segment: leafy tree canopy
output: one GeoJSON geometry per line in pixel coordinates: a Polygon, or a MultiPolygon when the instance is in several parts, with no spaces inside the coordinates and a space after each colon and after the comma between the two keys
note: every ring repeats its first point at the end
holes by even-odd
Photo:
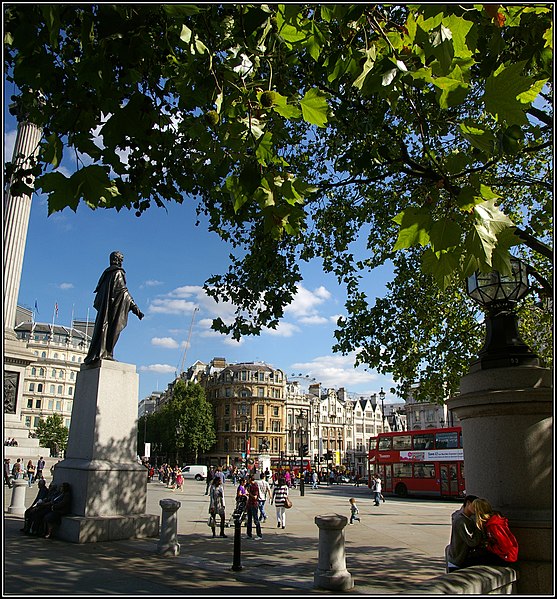
{"type": "Polygon", "coordinates": [[[67,446],[69,431],[67,427],[63,423],[63,417],[59,414],[56,413],[47,417],[46,420],[40,419],[36,428],[36,433],[41,446],[52,449],[56,448],[60,451],[65,451],[67,446]]]}
{"type": "Polygon", "coordinates": [[[149,442],[153,442],[158,446],[161,453],[189,455],[197,458],[198,454],[208,451],[214,444],[216,440],[214,426],[212,406],[207,402],[203,388],[197,384],[183,381],[179,378],[174,385],[171,398],[164,405],[161,409],[147,416],[147,424],[142,416],[138,424],[138,440],[140,445],[145,441],[144,434],[149,442]]]}
{"type": "Polygon", "coordinates": [[[529,260],[542,293],[550,296],[552,209],[552,6],[548,4],[502,5],[461,5],[295,4],[123,5],[11,4],[5,10],[5,61],[8,80],[14,82],[13,112],[42,126],[44,134],[36,167],[13,177],[14,190],[27,186],[29,175],[37,175],[36,185],[48,196],[50,213],[84,202],[92,208],[132,209],[139,215],[153,204],[162,208],[169,202],[197,201],[199,213],[208,216],[209,227],[236,248],[227,272],[206,281],[206,292],[238,306],[234,322],[215,321],[214,327],[235,337],[259,332],[262,326],[276,327],[301,278],[300,263],[317,257],[348,289],[347,316],[339,321],[336,350],[359,350],[359,361],[393,375],[403,393],[411,381],[422,381],[437,398],[452,390],[481,341],[476,312],[462,292],[464,279],[477,269],[509,272],[509,250],[529,260]],[[393,261],[396,274],[387,296],[371,307],[360,283],[379,265],[393,261]],[[67,177],[58,168],[65,153],[75,159],[74,173],[67,177]]]}

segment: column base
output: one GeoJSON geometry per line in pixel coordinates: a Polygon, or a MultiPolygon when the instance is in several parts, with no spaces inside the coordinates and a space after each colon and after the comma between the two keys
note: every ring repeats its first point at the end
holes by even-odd
{"type": "Polygon", "coordinates": [[[95,517],[67,516],[62,518],[61,524],[56,533],[56,537],[65,541],[81,544],[108,541],[123,540],[133,538],[142,538],[157,537],[159,533],[159,516],[146,514],[137,514],[126,516],[101,516],[95,517]]]}
{"type": "Polygon", "coordinates": [[[323,589],[344,591],[352,589],[354,585],[353,577],[347,570],[343,572],[338,572],[322,571],[318,569],[314,574],[314,588],[323,589]]]}

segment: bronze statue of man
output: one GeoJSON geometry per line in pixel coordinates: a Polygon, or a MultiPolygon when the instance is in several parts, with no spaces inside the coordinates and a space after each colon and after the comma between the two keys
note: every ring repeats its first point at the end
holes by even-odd
{"type": "Polygon", "coordinates": [[[126,286],[125,272],[122,266],[124,257],[121,252],[115,251],[110,254],[110,265],[102,274],[95,290],[96,296],[94,302],[94,306],[97,312],[91,343],[84,364],[89,364],[101,359],[114,360],[113,351],[120,334],[127,324],[128,312],[132,312],[141,320],[144,316],[135,303],[126,286]]]}

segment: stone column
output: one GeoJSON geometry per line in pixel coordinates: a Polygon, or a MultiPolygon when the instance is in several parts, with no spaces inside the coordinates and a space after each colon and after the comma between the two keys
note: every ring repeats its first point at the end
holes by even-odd
{"type": "Polygon", "coordinates": [[[177,540],[177,523],[178,525],[177,514],[178,510],[181,506],[181,502],[171,499],[163,499],[158,502],[162,509],[162,519],[160,535],[160,539],[157,548],[157,553],[166,556],[178,556],[180,553],[180,546],[177,540]]]}
{"type": "MultiPolygon", "coordinates": [[[[23,261],[28,226],[31,206],[31,196],[26,194],[13,196],[9,190],[5,195],[4,204],[4,326],[8,333],[15,337],[13,332],[23,261]]],[[[22,122],[18,126],[12,161],[24,168],[29,168],[37,155],[42,132],[41,128],[29,122],[22,122]]],[[[27,175],[24,180],[31,189],[34,185],[34,179],[33,175],[27,175]]]]}
{"type": "Polygon", "coordinates": [[[314,574],[314,588],[346,591],[354,587],[352,575],[346,570],[344,529],[348,521],[347,517],[337,514],[315,516],[315,522],[319,528],[319,552],[318,567],[314,574]]]}
{"type": "Polygon", "coordinates": [[[452,397],[447,403],[461,421],[465,454],[464,459],[466,483],[466,492],[486,498],[509,519],[509,525],[519,543],[519,574],[517,590],[522,595],[552,594],[553,590],[553,515],[553,433],[552,372],[538,366],[513,366],[474,370],[461,379],[460,395],[452,397]]]}
{"type": "MultiPolygon", "coordinates": [[[[31,195],[12,196],[9,189],[4,198],[4,246],[3,250],[4,282],[3,312],[4,318],[4,416],[5,434],[7,429],[16,438],[27,438],[27,428],[21,421],[21,405],[25,368],[36,360],[34,353],[27,349],[26,344],[18,340],[14,331],[16,311],[23,261],[31,204],[31,195]]],[[[37,153],[42,132],[40,128],[29,122],[22,122],[18,126],[12,161],[21,165],[25,168],[30,166],[37,153]]],[[[27,182],[32,188],[34,179],[31,175],[27,182]]]]}

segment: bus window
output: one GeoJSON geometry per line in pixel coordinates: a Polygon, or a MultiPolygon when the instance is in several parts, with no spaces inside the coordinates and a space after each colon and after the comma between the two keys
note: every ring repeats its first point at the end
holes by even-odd
{"type": "Polygon", "coordinates": [[[393,450],[404,450],[411,449],[411,435],[400,435],[402,436],[397,436],[393,438],[393,450]]]}
{"type": "Polygon", "coordinates": [[[436,445],[436,449],[453,449],[458,447],[458,431],[453,431],[451,432],[442,432],[436,433],[435,437],[436,445]]]}
{"type": "Polygon", "coordinates": [[[419,478],[435,478],[435,467],[434,463],[425,463],[421,464],[413,464],[414,473],[414,477],[419,478]]]}
{"type": "Polygon", "coordinates": [[[393,477],[412,477],[412,464],[402,463],[393,464],[393,477]]]}
{"type": "Polygon", "coordinates": [[[392,447],[392,437],[381,437],[383,438],[379,438],[378,449],[381,450],[390,450],[392,447]]]}
{"type": "Polygon", "coordinates": [[[421,434],[419,435],[414,435],[413,440],[414,446],[413,444],[413,449],[420,450],[433,449],[434,445],[434,434],[421,434]]]}
{"type": "Polygon", "coordinates": [[[463,444],[462,433],[460,430],[459,435],[459,448],[463,448],[463,444]]]}

